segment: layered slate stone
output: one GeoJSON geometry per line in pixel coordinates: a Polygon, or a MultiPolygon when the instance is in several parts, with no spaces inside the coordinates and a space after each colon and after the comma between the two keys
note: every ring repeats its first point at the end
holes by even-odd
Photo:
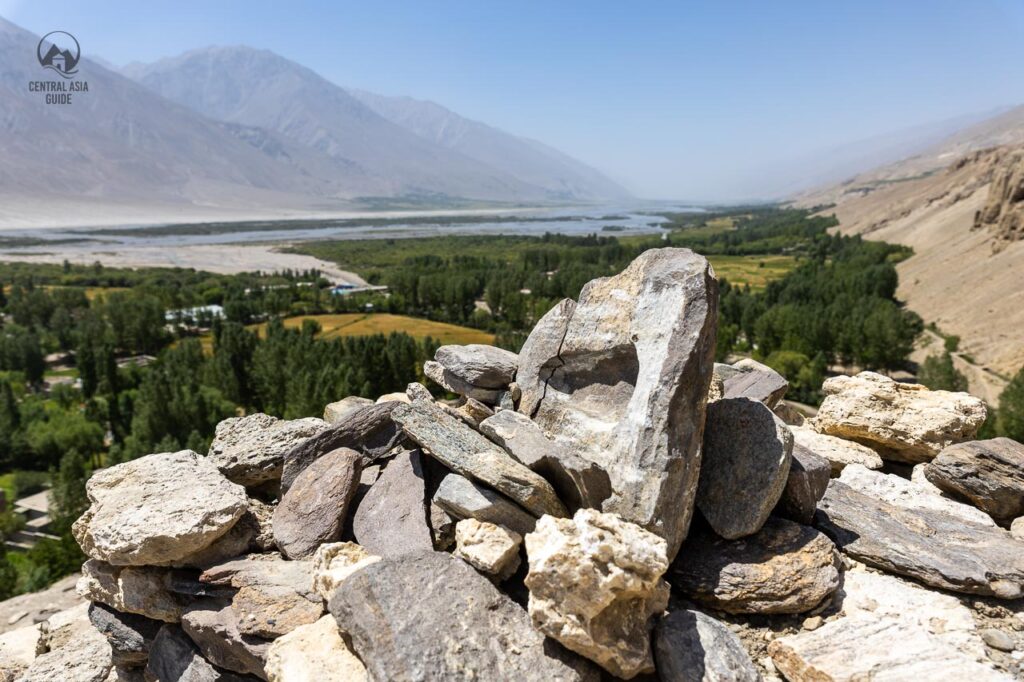
{"type": "Polygon", "coordinates": [[[239,630],[238,615],[231,605],[219,602],[201,602],[194,605],[182,616],[181,627],[208,661],[218,667],[242,674],[249,674],[265,680],[264,666],[270,642],[260,638],[244,634],[239,630]]]}
{"type": "Polygon", "coordinates": [[[688,539],[669,574],[672,586],[695,601],[715,609],[731,613],[802,613],[814,608],[835,591],[839,584],[839,559],[834,544],[823,534],[812,528],[773,516],[757,534],[732,541],[720,538],[707,531],[698,532],[688,539]]]}
{"type": "Polygon", "coordinates": [[[912,577],[932,586],[957,592],[992,596],[1014,600],[1024,594],[1024,544],[1002,529],[974,523],[940,511],[929,509],[908,510],[858,492],[843,483],[833,480],[818,507],[814,522],[848,555],[887,571],[912,577]]]}
{"type": "Polygon", "coordinates": [[[518,357],[515,353],[491,345],[475,344],[466,345],[445,345],[438,348],[434,356],[434,361],[441,365],[446,371],[468,384],[478,387],[496,389],[503,388],[513,381],[518,365],[518,357]]]}
{"type": "Polygon", "coordinates": [[[548,654],[544,637],[533,628],[526,613],[465,562],[450,555],[433,551],[385,559],[363,568],[343,581],[328,604],[341,630],[350,635],[354,651],[364,663],[370,680],[425,680],[458,679],[502,680],[581,680],[587,677],[587,666],[578,661],[573,667],[548,654]]]}
{"type": "Polygon", "coordinates": [[[381,556],[393,556],[405,553],[433,549],[433,540],[427,520],[426,495],[422,456],[418,449],[401,453],[389,461],[383,472],[360,502],[354,516],[353,527],[356,542],[370,553],[381,556]]]}
{"type": "Polygon", "coordinates": [[[731,375],[724,380],[723,391],[723,398],[748,398],[764,404],[770,409],[774,410],[783,398],[788,388],[788,381],[777,372],[766,365],[748,358],[740,361],[732,366],[740,372],[731,375]]]}
{"type": "Polygon", "coordinates": [[[217,668],[203,658],[200,651],[178,625],[164,625],[156,636],[146,668],[146,678],[162,681],[171,680],[178,682],[250,682],[253,678],[217,668]]]}
{"type": "Polygon", "coordinates": [[[807,524],[812,523],[817,503],[824,494],[831,476],[831,463],[800,445],[794,444],[789,472],[783,493],[775,510],[776,514],[800,523],[807,524]]]}
{"type": "Polygon", "coordinates": [[[471,518],[504,526],[522,535],[531,532],[535,527],[537,519],[512,501],[493,490],[457,474],[451,472],[443,479],[432,500],[444,511],[457,519],[471,518]]]}
{"type": "Polygon", "coordinates": [[[500,491],[535,515],[550,514],[563,517],[567,512],[552,487],[544,478],[513,458],[482,435],[433,404],[420,401],[398,407],[393,414],[393,418],[408,436],[433,457],[457,473],[480,481],[500,491]]]}
{"type": "Polygon", "coordinates": [[[280,479],[285,455],[296,446],[327,429],[328,425],[324,420],[312,418],[286,421],[260,412],[243,417],[226,419],[218,424],[207,457],[229,480],[247,487],[255,486],[280,479]]]}
{"type": "Polygon", "coordinates": [[[851,464],[857,464],[873,470],[881,469],[884,463],[880,455],[872,449],[859,443],[846,439],[819,433],[806,426],[791,428],[795,444],[829,461],[831,468],[831,475],[835,477],[839,476],[845,467],[851,464]]]}
{"type": "Polygon", "coordinates": [[[361,410],[366,407],[373,405],[375,401],[365,398],[357,396],[349,396],[341,400],[329,404],[325,407],[323,420],[329,425],[337,425],[344,422],[351,415],[361,410]]]}
{"type": "Polygon", "coordinates": [[[178,622],[188,604],[188,600],[170,589],[170,570],[152,567],[126,567],[116,566],[90,558],[83,564],[81,577],[76,586],[77,592],[86,599],[105,604],[120,612],[140,615],[152,619],[165,622],[178,622]]]}
{"type": "Polygon", "coordinates": [[[662,682],[760,682],[761,676],[739,638],[722,623],[703,613],[690,609],[682,609],[673,611],[659,622],[655,634],[655,653],[658,675],[662,682]]]}
{"type": "Polygon", "coordinates": [[[163,622],[134,614],[122,613],[100,602],[89,604],[89,620],[95,628],[107,638],[112,651],[112,661],[114,665],[131,667],[145,665],[154,639],[163,622]]]}
{"type": "Polygon", "coordinates": [[[667,539],[669,556],[674,556],[688,529],[696,492],[705,407],[711,376],[716,332],[718,287],[708,260],[686,249],[647,250],[617,276],[593,280],[583,287],[578,304],[566,299],[540,319],[522,348],[516,382],[522,392],[518,411],[532,418],[568,452],[593,462],[608,473],[612,495],[604,500],[586,500],[584,506],[594,506],[619,515],[667,539]]]}
{"type": "Polygon", "coordinates": [[[1007,526],[1016,518],[1024,515],[1024,445],[1008,438],[1000,438],[956,444],[946,448],[924,468],[926,479],[941,490],[969,502],[1007,526]]]}
{"type": "Polygon", "coordinates": [[[746,398],[726,398],[710,404],[707,411],[697,505],[703,515],[718,534],[727,539],[734,539],[758,532],[781,497],[786,485],[790,469],[793,438],[789,428],[763,404],[746,398]]]}

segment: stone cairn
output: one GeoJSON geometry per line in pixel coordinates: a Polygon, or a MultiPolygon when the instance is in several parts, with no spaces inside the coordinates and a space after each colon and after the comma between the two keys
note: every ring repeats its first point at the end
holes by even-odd
{"type": "Polygon", "coordinates": [[[932,391],[869,372],[827,380],[817,417],[806,420],[784,401],[787,380],[757,361],[715,365],[717,282],[707,260],[685,249],[649,250],[618,275],[593,281],[541,318],[518,355],[486,345],[443,346],[423,369],[429,379],[463,398],[456,403],[435,400],[420,383],[374,402],[353,396],[327,406],[324,419],[279,420],[259,413],[221,422],[209,453],[160,453],[98,471],[88,483],[89,508],[73,529],[87,557],[77,589],[90,603],[0,637],[1,679],[322,682],[358,680],[825,680],[1013,680],[1020,672],[1024,578],[1024,445],[1005,439],[972,441],[986,416],[983,402],[966,394],[932,391]]]}

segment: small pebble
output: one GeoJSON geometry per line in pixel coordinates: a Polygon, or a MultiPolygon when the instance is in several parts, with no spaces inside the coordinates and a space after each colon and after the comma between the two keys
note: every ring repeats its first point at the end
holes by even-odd
{"type": "Polygon", "coordinates": [[[802,626],[804,630],[812,631],[818,629],[822,624],[822,618],[819,616],[815,616],[806,618],[803,622],[802,626]]]}
{"type": "Polygon", "coordinates": [[[981,631],[981,636],[984,642],[989,646],[1000,651],[1011,652],[1016,648],[1015,643],[1012,637],[1003,631],[989,628],[981,631]]]}
{"type": "Polygon", "coordinates": [[[764,633],[763,637],[765,641],[772,641],[775,637],[775,633],[770,630],[769,630],[764,633]]]}
{"type": "Polygon", "coordinates": [[[770,656],[764,656],[759,661],[760,665],[768,672],[773,674],[777,671],[773,661],[770,656]]]}

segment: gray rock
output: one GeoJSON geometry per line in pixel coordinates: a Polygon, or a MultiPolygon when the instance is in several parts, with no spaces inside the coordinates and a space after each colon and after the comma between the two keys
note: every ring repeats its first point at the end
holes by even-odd
{"type": "Polygon", "coordinates": [[[1015,517],[1024,516],[1024,445],[1008,438],[1002,437],[995,439],[954,444],[942,450],[936,458],[924,467],[925,478],[941,490],[960,499],[965,499],[1000,522],[1008,525],[1015,517]]]}
{"type": "Polygon", "coordinates": [[[326,454],[340,448],[350,448],[362,453],[365,466],[382,457],[400,443],[403,435],[391,418],[392,411],[401,403],[392,401],[367,406],[351,414],[344,420],[316,436],[305,441],[287,453],[285,457],[280,489],[285,493],[299,474],[314,461],[326,454]]]}
{"type": "Polygon", "coordinates": [[[296,446],[327,429],[326,421],[314,418],[286,421],[260,412],[243,417],[226,419],[218,424],[208,455],[209,460],[231,481],[247,487],[257,486],[280,479],[285,455],[296,446]]]}
{"type": "Polygon", "coordinates": [[[188,603],[188,598],[171,591],[169,581],[171,570],[154,567],[119,567],[90,558],[82,565],[82,575],[76,586],[77,592],[87,600],[102,603],[120,612],[140,615],[156,620],[167,622],[178,622],[188,603]]]}
{"type": "Polygon", "coordinates": [[[578,305],[566,299],[541,318],[522,348],[516,382],[523,392],[518,411],[531,417],[568,452],[593,462],[609,474],[612,496],[593,505],[639,525],[667,539],[669,558],[675,555],[689,527],[697,486],[705,406],[711,378],[716,333],[718,288],[711,267],[704,258],[686,249],[663,248],[646,251],[617,276],[593,280],[582,289],[578,305]]]}
{"type": "Polygon", "coordinates": [[[480,423],[480,431],[519,461],[546,478],[553,486],[570,511],[581,508],[587,501],[598,505],[611,495],[609,475],[596,464],[565,450],[563,446],[548,438],[534,421],[520,413],[508,410],[503,410],[480,423]]]}
{"type": "Polygon", "coordinates": [[[349,396],[341,400],[329,404],[325,407],[324,416],[324,421],[328,424],[333,426],[344,422],[350,416],[366,407],[374,404],[373,400],[357,396],[349,396]]]}
{"type": "Polygon", "coordinates": [[[237,614],[229,604],[217,603],[198,603],[190,608],[183,616],[181,624],[182,628],[207,660],[218,667],[242,674],[250,674],[265,680],[264,667],[270,642],[250,635],[244,635],[239,631],[237,614]]]}
{"type": "Polygon", "coordinates": [[[164,625],[156,636],[146,668],[146,677],[161,682],[241,682],[255,678],[244,676],[218,669],[204,659],[198,649],[180,627],[172,625],[164,625]]]}
{"type": "Polygon", "coordinates": [[[682,552],[670,571],[670,581],[674,588],[696,601],[715,609],[732,613],[801,613],[811,610],[836,590],[839,584],[839,558],[834,545],[826,536],[812,528],[772,516],[757,534],[737,540],[724,540],[708,532],[696,532],[687,541],[682,552]]]}
{"type": "Polygon", "coordinates": [[[499,403],[503,392],[502,389],[494,389],[475,386],[466,382],[446,369],[439,363],[435,361],[426,361],[423,368],[425,376],[450,392],[460,395],[466,398],[472,398],[485,404],[494,405],[499,403]]]}
{"type": "Polygon", "coordinates": [[[748,398],[764,404],[770,409],[774,410],[783,398],[788,388],[788,381],[777,372],[769,367],[750,359],[744,359],[733,366],[740,371],[724,381],[724,398],[748,398]]]}
{"type": "Polygon", "coordinates": [[[139,615],[122,613],[102,603],[92,603],[89,607],[89,619],[93,626],[108,639],[112,652],[112,661],[114,665],[130,667],[144,665],[148,658],[153,641],[163,622],[155,620],[139,615]]]}
{"type": "Polygon", "coordinates": [[[253,551],[265,551],[274,549],[272,523],[273,507],[255,498],[249,498],[246,511],[228,532],[203,549],[170,565],[177,567],[205,568],[243,555],[253,551]]]}
{"type": "Polygon", "coordinates": [[[273,515],[273,534],[276,543],[284,555],[290,558],[311,557],[319,545],[340,539],[350,502],[358,485],[362,463],[360,454],[348,448],[341,448],[325,455],[314,462],[297,477],[282,498],[273,515]]]}
{"type": "Polygon", "coordinates": [[[746,398],[726,398],[708,405],[704,437],[697,505],[716,533],[727,539],[734,539],[757,532],[764,523],[782,495],[786,485],[790,468],[793,437],[788,427],[763,404],[746,398]]]}
{"type": "MultiPolygon", "coordinates": [[[[547,653],[544,637],[533,628],[526,613],[466,563],[446,553],[427,552],[378,561],[365,567],[343,581],[328,604],[341,630],[350,634],[354,651],[366,665],[370,680],[429,680],[452,679],[509,680],[580,680],[586,675],[547,653]]],[[[579,660],[580,670],[588,670],[588,665],[579,660]]]]}
{"type": "Polygon", "coordinates": [[[495,415],[494,410],[479,401],[472,398],[467,398],[463,405],[459,406],[456,410],[462,418],[474,428],[478,429],[481,422],[495,415]]]}
{"type": "Polygon", "coordinates": [[[354,515],[353,530],[357,543],[373,554],[385,557],[423,550],[433,550],[433,541],[427,519],[423,465],[420,452],[416,450],[402,453],[389,462],[380,477],[372,486],[360,503],[354,515]]]}
{"type": "Polygon", "coordinates": [[[456,519],[453,517],[431,498],[428,511],[428,519],[430,526],[434,549],[438,551],[444,551],[450,548],[455,542],[456,519]]]}
{"type": "Polygon", "coordinates": [[[397,407],[392,416],[408,436],[434,458],[456,472],[483,482],[504,493],[535,515],[550,514],[556,516],[565,516],[567,512],[551,486],[545,479],[514,459],[479,433],[447,414],[436,405],[424,402],[417,402],[397,407]]]}
{"type": "Polygon", "coordinates": [[[815,522],[845,553],[865,563],[887,571],[912,577],[932,586],[957,592],[986,595],[1014,600],[1024,594],[1024,544],[1002,529],[976,524],[940,511],[929,509],[906,509],[860,493],[833,479],[818,507],[815,522]]]}
{"type": "Polygon", "coordinates": [[[658,674],[662,682],[758,682],[762,679],[749,655],[737,636],[724,625],[710,616],[695,610],[683,609],[674,611],[660,621],[655,632],[655,652],[658,674]]]}
{"type": "Polygon", "coordinates": [[[798,444],[794,443],[789,474],[783,493],[775,510],[776,514],[800,523],[808,525],[812,523],[817,503],[824,494],[831,476],[831,462],[798,444]]]}
{"type": "Polygon", "coordinates": [[[831,476],[836,477],[840,476],[845,467],[852,464],[860,465],[872,470],[882,469],[883,461],[877,452],[866,446],[856,442],[816,432],[808,426],[791,427],[795,445],[799,445],[808,450],[829,461],[832,468],[831,476]]]}
{"type": "Polygon", "coordinates": [[[407,385],[406,393],[411,401],[422,400],[433,401],[433,396],[424,384],[414,382],[407,385]]]}
{"type": "Polygon", "coordinates": [[[984,642],[989,646],[1000,651],[1011,652],[1015,650],[1016,644],[1013,638],[1007,632],[993,628],[988,628],[981,631],[980,635],[984,642]]]}
{"type": "Polygon", "coordinates": [[[538,520],[507,498],[493,490],[452,472],[444,477],[432,501],[442,509],[456,519],[471,518],[504,526],[522,535],[532,532],[538,520]]]}
{"type": "Polygon", "coordinates": [[[452,374],[469,384],[483,388],[503,388],[513,381],[518,365],[518,357],[515,353],[489,345],[471,344],[467,345],[447,345],[439,347],[435,353],[434,360],[452,374]]]}

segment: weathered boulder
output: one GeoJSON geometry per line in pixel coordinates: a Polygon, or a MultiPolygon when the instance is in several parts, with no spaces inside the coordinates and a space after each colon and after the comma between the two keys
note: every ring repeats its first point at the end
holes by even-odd
{"type": "Polygon", "coordinates": [[[201,583],[213,585],[227,585],[237,590],[230,601],[237,615],[239,631],[243,634],[272,639],[287,633],[301,625],[315,622],[323,613],[322,597],[313,588],[312,562],[307,560],[287,561],[268,555],[253,555],[229,562],[204,571],[199,578],[201,583]]]}
{"type": "Polygon", "coordinates": [[[433,540],[427,520],[426,496],[422,456],[418,449],[401,453],[389,462],[383,472],[359,504],[354,516],[353,529],[357,543],[373,554],[381,556],[393,556],[404,553],[433,549],[433,540]]]}
{"type": "Polygon", "coordinates": [[[532,627],[526,613],[466,563],[448,554],[432,551],[384,559],[360,570],[341,583],[328,605],[340,628],[351,636],[353,650],[364,663],[370,680],[431,680],[452,679],[511,680],[586,680],[586,665],[579,661],[573,667],[548,654],[544,637],[532,627]]]}
{"type": "Polygon", "coordinates": [[[83,604],[72,609],[54,614],[42,624],[41,653],[35,658],[18,675],[17,682],[102,682],[107,679],[113,666],[111,647],[104,635],[91,625],[87,612],[88,606],[83,604]]]}
{"type": "Polygon", "coordinates": [[[842,610],[842,617],[827,622],[817,629],[775,639],[767,646],[775,667],[791,682],[879,680],[924,680],[940,682],[957,682],[964,680],[991,682],[1010,682],[1011,676],[999,673],[989,663],[970,610],[952,596],[924,589],[895,577],[858,570],[846,572],[838,600],[842,610]]]}
{"type": "Polygon", "coordinates": [[[963,520],[991,527],[997,525],[986,513],[969,505],[963,504],[944,496],[934,487],[907,480],[899,476],[870,470],[860,465],[848,465],[838,480],[858,492],[908,510],[929,509],[945,513],[963,520]]]}
{"type": "Polygon", "coordinates": [[[342,421],[293,448],[285,457],[280,489],[285,493],[299,474],[312,463],[324,455],[340,448],[349,448],[357,451],[363,455],[365,465],[383,457],[402,441],[402,434],[391,418],[392,411],[402,403],[392,401],[368,406],[351,413],[342,421]]]}
{"type": "Polygon", "coordinates": [[[328,404],[325,408],[323,420],[329,425],[336,425],[345,421],[348,417],[366,407],[374,404],[373,400],[357,396],[349,396],[341,400],[328,404]]]}
{"type": "Polygon", "coordinates": [[[663,248],[645,251],[620,274],[591,281],[582,289],[578,304],[566,299],[540,319],[522,348],[516,382],[523,392],[518,411],[535,419],[568,452],[595,463],[609,475],[612,495],[603,501],[586,500],[586,506],[599,506],[668,539],[668,556],[674,556],[688,529],[697,487],[705,407],[711,377],[716,333],[718,286],[708,260],[686,249],[663,248]]]}
{"type": "Polygon", "coordinates": [[[725,398],[708,405],[696,506],[718,534],[729,540],[758,532],[781,497],[789,476],[793,438],[788,427],[763,404],[746,398],[725,398]]]}
{"type": "Polygon", "coordinates": [[[969,501],[1001,523],[1008,524],[1014,519],[1024,515],[1024,445],[1008,438],[1001,437],[995,439],[954,444],[942,450],[936,458],[926,465],[924,471],[927,479],[944,492],[969,501]]]}
{"type": "Polygon", "coordinates": [[[328,425],[325,421],[313,418],[286,421],[260,412],[243,417],[226,419],[218,424],[208,455],[209,460],[231,481],[247,487],[257,486],[280,479],[283,468],[284,456],[297,445],[327,429],[328,425]]]}
{"type": "Polygon", "coordinates": [[[655,637],[655,653],[658,675],[662,682],[760,682],[761,676],[739,638],[723,624],[706,614],[690,609],[674,610],[658,622],[655,637]]]}
{"type": "Polygon", "coordinates": [[[187,599],[169,590],[169,570],[151,567],[119,567],[90,558],[82,565],[82,575],[76,587],[79,594],[90,601],[103,603],[117,611],[145,616],[152,619],[167,622],[178,622],[187,605],[187,599]]]}
{"type": "Polygon", "coordinates": [[[270,682],[362,682],[367,679],[366,668],[348,647],[342,637],[335,619],[328,614],[314,623],[302,626],[274,641],[268,650],[265,671],[270,682]]]}
{"type": "Polygon", "coordinates": [[[311,556],[320,544],[339,540],[346,518],[349,504],[358,486],[362,462],[360,453],[347,448],[339,448],[323,456],[312,463],[297,477],[281,499],[273,514],[273,534],[276,543],[284,555],[290,558],[302,558],[311,556]]]}
{"type": "Polygon", "coordinates": [[[816,432],[809,427],[791,427],[795,445],[802,447],[829,461],[832,469],[831,475],[836,478],[848,464],[858,464],[872,470],[881,469],[884,462],[877,452],[862,444],[849,440],[816,432]]]}
{"type": "Polygon", "coordinates": [[[512,501],[493,490],[455,473],[449,473],[442,481],[434,495],[433,502],[446,512],[456,519],[471,518],[504,526],[522,535],[532,532],[538,520],[512,501]]]}
{"type": "Polygon", "coordinates": [[[764,404],[770,409],[774,410],[783,398],[788,388],[788,381],[773,369],[752,359],[746,358],[734,364],[733,367],[740,371],[724,379],[723,392],[723,398],[747,398],[764,404]]]}
{"type": "Polygon", "coordinates": [[[570,452],[546,436],[537,424],[527,416],[511,410],[502,410],[480,423],[480,432],[502,447],[517,460],[543,476],[551,483],[571,512],[587,504],[591,506],[599,505],[612,494],[608,474],[595,463],[570,452]]]}
{"type": "Polygon", "coordinates": [[[520,564],[519,549],[522,542],[522,536],[504,527],[474,519],[466,519],[459,522],[456,527],[456,548],[454,555],[464,560],[478,570],[502,582],[516,572],[520,564]]]}
{"type": "Polygon", "coordinates": [[[151,455],[96,471],[85,485],[91,505],[73,526],[74,535],[86,555],[116,565],[154,565],[175,562],[203,549],[225,534],[247,510],[247,499],[244,488],[227,480],[208,459],[188,450],[151,455]]]}
{"type": "Polygon", "coordinates": [[[800,523],[808,524],[812,522],[818,500],[823,496],[831,476],[831,463],[800,445],[794,444],[789,472],[783,493],[775,509],[776,514],[800,523]]]}
{"type": "Polygon", "coordinates": [[[571,650],[594,661],[613,674],[628,679],[640,673],[654,671],[650,644],[651,618],[664,610],[668,603],[669,589],[662,576],[668,566],[667,545],[664,539],[616,516],[591,509],[580,509],[571,520],[545,516],[539,520],[536,529],[525,537],[529,568],[525,582],[530,591],[529,612],[536,627],[571,650]]]}
{"type": "Polygon", "coordinates": [[[95,629],[105,636],[111,648],[113,665],[125,666],[129,667],[145,665],[154,639],[163,622],[134,614],[122,613],[102,603],[97,602],[90,604],[88,612],[89,619],[95,629]]]}
{"type": "Polygon", "coordinates": [[[502,389],[498,388],[486,388],[472,385],[446,369],[438,362],[432,360],[424,363],[423,371],[425,376],[448,391],[462,396],[466,398],[472,398],[485,404],[496,405],[501,401],[502,389]]]}
{"type": "Polygon", "coordinates": [[[929,509],[905,509],[856,491],[843,483],[833,480],[820,503],[815,518],[815,525],[821,529],[847,554],[870,565],[892,572],[913,577],[929,585],[953,591],[1015,599],[1024,594],[1024,545],[1004,530],[970,522],[940,511],[929,509]]]}
{"type": "Polygon", "coordinates": [[[265,640],[241,633],[239,629],[237,612],[229,605],[217,602],[208,602],[194,604],[182,617],[181,627],[208,661],[218,667],[242,674],[250,674],[265,679],[264,664],[270,643],[265,640]]]}
{"type": "Polygon", "coordinates": [[[407,435],[433,457],[457,473],[476,479],[497,489],[537,516],[544,514],[564,516],[567,512],[550,484],[541,476],[517,461],[482,435],[446,413],[436,405],[421,401],[397,407],[392,416],[407,435]]]}
{"type": "Polygon", "coordinates": [[[330,599],[336,589],[346,578],[362,568],[381,559],[381,557],[370,554],[362,547],[357,544],[349,542],[322,544],[316,552],[312,560],[313,588],[325,601],[330,599]]]}
{"type": "Polygon", "coordinates": [[[711,532],[695,532],[673,565],[669,578],[673,587],[695,601],[728,613],[802,613],[814,608],[835,591],[839,584],[839,558],[834,545],[826,536],[812,528],[773,516],[757,534],[732,541],[716,537],[711,532]]]}
{"type": "Polygon", "coordinates": [[[154,641],[146,668],[146,680],[184,682],[247,682],[254,678],[222,670],[215,667],[203,658],[200,651],[178,625],[164,625],[158,633],[154,641]]]}
{"type": "Polygon", "coordinates": [[[445,370],[468,384],[483,388],[503,388],[513,381],[518,367],[518,356],[514,353],[494,346],[477,344],[467,345],[447,345],[439,347],[435,353],[434,358],[445,370]]]}
{"type": "Polygon", "coordinates": [[[861,442],[875,448],[885,459],[913,463],[928,461],[949,445],[973,438],[986,417],[986,409],[983,400],[964,393],[930,390],[921,385],[899,383],[888,377],[871,372],[862,372],[854,377],[840,376],[827,379],[821,388],[825,396],[814,422],[816,431],[861,442]]]}

